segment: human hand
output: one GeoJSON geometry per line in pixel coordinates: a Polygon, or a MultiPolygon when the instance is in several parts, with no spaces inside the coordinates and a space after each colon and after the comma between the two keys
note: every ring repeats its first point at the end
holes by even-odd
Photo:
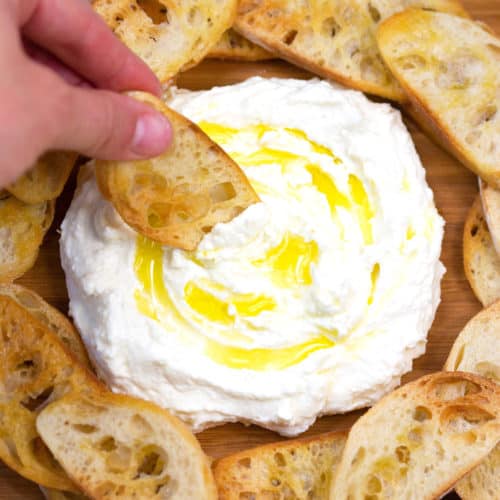
{"type": "Polygon", "coordinates": [[[166,118],[145,105],[118,93],[129,90],[141,90],[159,95],[161,91],[160,83],[146,65],[120,42],[84,0],[0,0],[0,186],[5,186],[33,165],[41,154],[48,150],[74,150],[86,155],[103,159],[127,160],[158,155],[167,148],[171,140],[171,128],[166,118]]]}

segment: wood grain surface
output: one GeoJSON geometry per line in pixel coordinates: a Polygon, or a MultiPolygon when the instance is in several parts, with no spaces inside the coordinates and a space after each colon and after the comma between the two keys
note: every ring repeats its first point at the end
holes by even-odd
{"type": "MultiPolygon", "coordinates": [[[[446,221],[445,237],[442,258],[447,270],[442,285],[442,301],[429,337],[427,353],[415,362],[413,371],[403,379],[408,381],[430,372],[440,370],[455,338],[467,321],[481,308],[474,297],[464,275],[462,261],[462,232],[466,214],[477,191],[477,178],[429,140],[412,121],[406,120],[423,163],[426,168],[428,182],[434,191],[437,207],[446,221]]],[[[46,239],[34,268],[21,279],[20,283],[35,290],[60,310],[67,311],[67,294],[64,277],[60,264],[58,246],[58,228],[72,195],[73,181],[58,201],[56,220],[46,239]]],[[[201,89],[238,82],[254,75],[305,78],[310,78],[310,74],[280,61],[273,61],[262,63],[233,63],[217,61],[207,61],[178,78],[178,85],[192,89],[201,89]]],[[[233,424],[205,431],[197,436],[208,454],[215,458],[250,447],[281,439],[277,434],[253,426],[249,427],[233,424]]],[[[40,500],[42,496],[37,486],[23,479],[0,464],[0,500],[40,500]]],[[[473,17],[486,22],[500,34],[500,0],[463,0],[473,17]]],[[[349,414],[322,418],[308,431],[308,435],[349,427],[362,413],[355,412],[349,414]]]]}

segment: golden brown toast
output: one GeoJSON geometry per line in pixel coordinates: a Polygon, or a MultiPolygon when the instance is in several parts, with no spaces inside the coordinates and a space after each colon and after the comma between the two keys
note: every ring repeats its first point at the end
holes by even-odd
{"type": "Polygon", "coordinates": [[[75,164],[78,154],[69,152],[48,152],[38,160],[34,167],[9,186],[6,189],[18,199],[28,204],[37,204],[56,199],[61,193],[70,175],[71,171],[75,164]]]}
{"type": "Polygon", "coordinates": [[[500,438],[500,387],[490,380],[474,375],[461,372],[440,372],[423,377],[400,388],[384,397],[355,423],[349,434],[340,463],[333,478],[330,498],[357,500],[372,498],[388,498],[412,500],[428,500],[438,498],[450,489],[456,481],[472,469],[491,452],[500,438]]]}
{"type": "Polygon", "coordinates": [[[40,245],[53,220],[54,214],[54,201],[31,205],[24,203],[3,190],[0,194],[0,239],[1,243],[0,250],[0,283],[10,282],[21,276],[32,267],[38,255],[40,245]]]}
{"type": "Polygon", "coordinates": [[[457,0],[318,0],[307,2],[296,0],[243,0],[239,2],[235,28],[247,38],[266,49],[325,78],[333,79],[347,86],[372,94],[398,101],[405,101],[404,93],[381,58],[375,39],[375,33],[378,26],[385,19],[409,6],[430,8],[467,16],[466,12],[457,0]]]}
{"type": "Polygon", "coordinates": [[[205,234],[209,232],[215,224],[229,221],[259,199],[242,170],[226,153],[192,122],[167,107],[159,100],[146,94],[134,93],[135,97],[149,104],[167,116],[174,129],[173,145],[163,154],[151,160],[122,162],[96,161],[96,176],[102,194],[111,201],[122,218],[132,227],[140,233],[163,244],[188,250],[194,250],[205,234]]]}
{"type": "Polygon", "coordinates": [[[219,500],[239,500],[243,498],[267,498],[328,499],[331,477],[340,460],[342,452],[347,436],[347,431],[339,431],[311,437],[274,443],[247,450],[221,459],[214,464],[214,474],[218,489],[219,500]]]}
{"type": "MultiPolygon", "coordinates": [[[[497,301],[470,320],[455,341],[445,365],[444,369],[450,371],[459,370],[479,374],[500,384],[500,301],[497,301]]],[[[475,500],[496,499],[500,498],[500,443],[495,448],[482,463],[457,483],[455,489],[462,500],[475,500]]]]}
{"type": "Polygon", "coordinates": [[[14,300],[34,317],[60,338],[65,346],[72,352],[85,367],[92,370],[86,349],[76,329],[70,321],[58,310],[50,305],[41,297],[33,291],[17,284],[0,284],[0,296],[7,296],[14,300]]]}
{"type": "Polygon", "coordinates": [[[76,394],[70,394],[48,406],[37,416],[37,428],[49,448],[75,482],[92,498],[183,499],[216,500],[217,494],[208,458],[204,455],[198,442],[181,421],[153,404],[133,398],[108,392],[87,397],[76,394]]]}
{"type": "Polygon", "coordinates": [[[184,0],[180,2],[170,0],[93,0],[93,7],[104,19],[112,30],[124,43],[147,63],[162,82],[167,82],[179,72],[196,65],[220,39],[225,31],[231,27],[235,16],[237,0],[184,0]]]}
{"type": "Polygon", "coordinates": [[[464,227],[463,246],[464,269],[467,278],[475,295],[484,306],[488,306],[500,298],[500,258],[496,252],[493,243],[482,209],[481,201],[478,194],[469,212],[464,227]]]}
{"type": "Polygon", "coordinates": [[[413,107],[417,110],[422,121],[426,120],[430,123],[429,127],[438,133],[439,139],[461,162],[495,187],[500,187],[500,168],[498,164],[498,136],[500,132],[500,115],[496,112],[500,102],[500,96],[496,90],[500,84],[500,40],[483,25],[468,19],[463,19],[448,14],[411,9],[389,19],[380,26],[377,37],[378,44],[385,61],[404,89],[413,107]]]}
{"type": "Polygon", "coordinates": [[[0,458],[11,468],[21,475],[46,487],[64,490],[75,490],[74,486],[42,441],[36,429],[35,423],[37,416],[45,405],[69,392],[87,393],[104,390],[102,386],[89,370],[83,367],[64,346],[61,340],[26,310],[9,297],[0,294],[0,458]]]}

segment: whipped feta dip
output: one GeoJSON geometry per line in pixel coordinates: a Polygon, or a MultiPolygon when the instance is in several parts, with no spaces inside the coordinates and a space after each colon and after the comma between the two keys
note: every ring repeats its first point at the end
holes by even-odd
{"type": "Polygon", "coordinates": [[[361,94],[324,81],[251,78],[241,84],[197,92],[172,89],[167,104],[196,123],[242,167],[261,200],[228,223],[216,225],[193,253],[161,246],[137,234],[123,222],[111,204],[102,197],[91,174],[81,181],[61,229],[61,256],[70,298],[70,310],[99,374],[112,390],[148,399],[172,411],[197,431],[226,422],[253,423],[292,437],[304,431],[321,415],[345,412],[371,405],[399,384],[401,375],[411,370],[412,360],[424,353],[427,335],[440,300],[440,282],[445,270],[439,261],[444,223],[437,211],[423,168],[399,113],[387,104],[374,104],[361,94]]]}

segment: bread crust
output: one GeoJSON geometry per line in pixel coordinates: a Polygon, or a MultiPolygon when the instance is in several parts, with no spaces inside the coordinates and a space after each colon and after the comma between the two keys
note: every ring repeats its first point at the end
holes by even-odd
{"type": "Polygon", "coordinates": [[[485,220],[479,195],[478,194],[467,216],[464,228],[463,241],[463,250],[464,268],[465,274],[474,293],[483,306],[487,306],[494,302],[500,298],[500,258],[495,251],[491,237],[485,220]]]}
{"type": "Polygon", "coordinates": [[[495,249],[498,255],[500,255],[500,190],[495,188],[480,179],[480,193],[483,211],[495,249]]]}
{"type": "Polygon", "coordinates": [[[274,59],[276,56],[248,40],[234,30],[230,29],[224,33],[224,34],[217,44],[211,49],[206,58],[215,59],[220,59],[247,62],[254,62],[274,59]]]}
{"type": "Polygon", "coordinates": [[[68,152],[49,152],[41,157],[28,173],[25,174],[5,188],[18,199],[28,204],[37,204],[56,199],[61,194],[75,164],[78,156],[76,153],[68,152]]]}

